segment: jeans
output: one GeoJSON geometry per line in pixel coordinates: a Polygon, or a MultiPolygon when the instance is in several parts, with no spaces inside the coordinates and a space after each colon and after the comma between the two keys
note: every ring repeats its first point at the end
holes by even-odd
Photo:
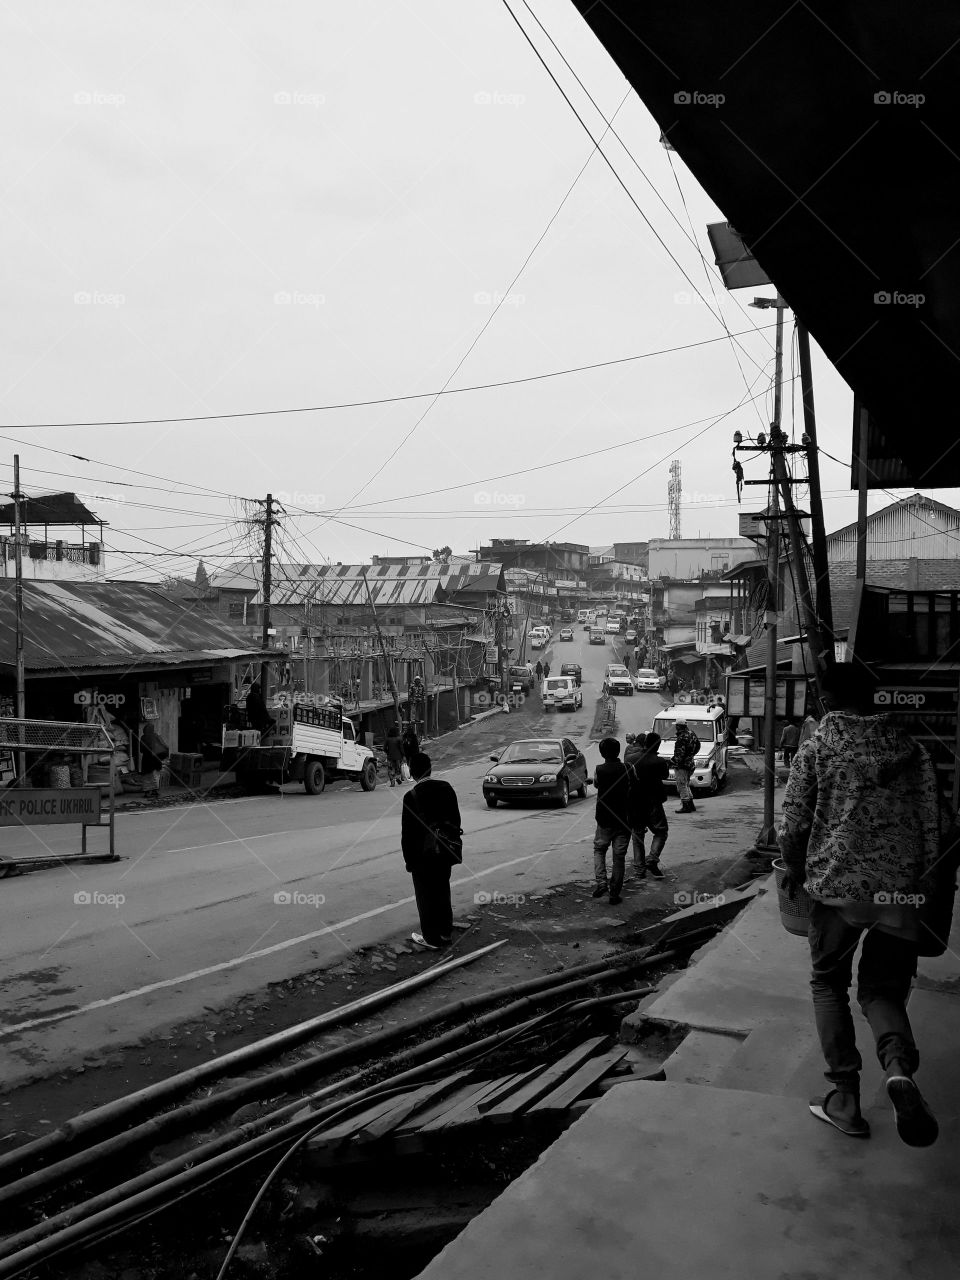
{"type": "MultiPolygon", "coordinates": [[[[857,1091],[862,1061],[857,1048],[848,992],[851,983],[853,958],[864,926],[847,924],[839,909],[813,902],[808,934],[812,964],[811,984],[816,1024],[827,1066],[826,1077],[833,1084],[857,1091]]],[[[905,1006],[917,965],[917,944],[884,932],[875,926],[866,928],[858,971],[857,1001],[873,1032],[878,1058],[885,1071],[896,1060],[902,1062],[911,1074],[917,1070],[919,1058],[905,1006]]]]}
{"type": "Polygon", "coordinates": [[[391,787],[402,782],[401,761],[397,760],[387,759],[387,771],[391,787]]]}
{"type": "Polygon", "coordinates": [[[634,856],[634,866],[638,871],[647,866],[657,866],[668,835],[668,822],[661,802],[651,806],[643,819],[637,821],[632,832],[632,844],[634,856]],[[649,855],[645,856],[644,839],[646,829],[651,832],[652,838],[649,855]]]}
{"type": "Polygon", "coordinates": [[[422,936],[431,945],[438,946],[449,940],[452,934],[452,908],[450,882],[452,866],[439,861],[416,868],[411,871],[422,936]]]}
{"type": "Polygon", "coordinates": [[[626,827],[605,827],[597,825],[594,842],[594,868],[597,887],[606,889],[608,885],[606,862],[607,850],[612,843],[611,871],[609,882],[609,892],[613,895],[619,895],[624,882],[626,856],[631,834],[626,827]]]}
{"type": "Polygon", "coordinates": [[[679,799],[683,802],[692,801],[692,794],[689,784],[690,770],[675,767],[674,770],[679,799]]]}

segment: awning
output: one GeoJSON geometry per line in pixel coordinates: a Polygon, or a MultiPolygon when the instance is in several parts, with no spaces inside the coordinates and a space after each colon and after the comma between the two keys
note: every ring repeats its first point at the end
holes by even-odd
{"type": "Polygon", "coordinates": [[[695,641],[679,642],[671,644],[661,644],[658,651],[669,655],[678,654],[682,652],[695,650],[695,641]]]}
{"type": "Polygon", "coordinates": [[[673,664],[692,665],[705,660],[706,655],[694,654],[686,654],[684,655],[678,655],[672,658],[673,664]]]}
{"type": "Polygon", "coordinates": [[[960,346],[960,254],[955,246],[960,217],[960,118],[955,89],[960,80],[960,5],[904,6],[902,0],[823,6],[789,0],[741,0],[736,6],[701,0],[639,6],[632,0],[572,0],[650,111],[666,139],[692,171],[872,417],[888,448],[905,460],[912,485],[960,486],[960,450],[955,422],[960,346]]]}

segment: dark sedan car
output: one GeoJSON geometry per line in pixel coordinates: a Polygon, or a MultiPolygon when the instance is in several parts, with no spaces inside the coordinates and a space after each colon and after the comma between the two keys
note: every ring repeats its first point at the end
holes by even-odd
{"type": "Polygon", "coordinates": [[[563,663],[560,670],[560,676],[570,676],[574,678],[578,687],[582,686],[582,668],[580,664],[576,663],[563,663]]]}
{"type": "Polygon", "coordinates": [[[589,773],[584,756],[569,738],[521,740],[511,744],[498,755],[491,755],[492,766],[483,779],[483,794],[488,807],[495,808],[500,799],[510,804],[532,800],[552,800],[561,807],[567,807],[571,791],[576,791],[581,798],[586,798],[589,773]]]}

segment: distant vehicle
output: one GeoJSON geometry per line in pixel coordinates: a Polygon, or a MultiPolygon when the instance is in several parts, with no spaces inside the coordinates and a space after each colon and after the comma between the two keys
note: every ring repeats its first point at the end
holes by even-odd
{"type": "Polygon", "coordinates": [[[328,781],[344,778],[359,782],[365,792],[374,790],[377,783],[377,764],[373,752],[357,741],[355,727],[338,700],[329,699],[320,705],[270,705],[269,709],[277,724],[266,745],[261,745],[261,733],[256,730],[235,728],[231,723],[224,725],[222,736],[221,767],[234,772],[238,784],[246,793],[254,793],[271,783],[278,785],[291,781],[302,781],[307,794],[319,795],[328,781]]]}
{"type": "Polygon", "coordinates": [[[569,738],[521,740],[512,743],[501,752],[490,757],[493,766],[484,776],[482,788],[487,807],[496,808],[499,800],[509,803],[551,799],[561,807],[567,807],[571,791],[575,791],[582,798],[586,798],[589,773],[584,756],[569,738]]]}
{"type": "Polygon", "coordinates": [[[638,669],[636,676],[636,689],[643,691],[658,691],[661,686],[661,678],[654,669],[638,669]]]}
{"type": "Polygon", "coordinates": [[[577,615],[577,622],[581,624],[589,623],[590,618],[590,609],[579,609],[577,615]]]}
{"type": "Polygon", "coordinates": [[[619,622],[614,618],[609,618],[606,623],[605,630],[607,634],[619,634],[620,629],[619,622]]]}
{"type": "Polygon", "coordinates": [[[578,687],[582,685],[582,668],[580,664],[576,663],[562,663],[560,671],[561,676],[572,676],[575,680],[578,687]]]}
{"type": "Polygon", "coordinates": [[[634,686],[630,675],[625,666],[621,664],[609,664],[606,668],[604,684],[608,692],[614,694],[622,694],[626,696],[632,696],[634,692],[634,686]]]}
{"type": "Polygon", "coordinates": [[[541,632],[532,632],[530,639],[530,646],[532,650],[542,650],[546,648],[547,644],[547,637],[541,632]]]}
{"type": "Polygon", "coordinates": [[[558,711],[562,709],[573,711],[579,710],[582,706],[583,700],[582,694],[576,681],[571,675],[559,675],[545,678],[541,686],[541,695],[545,713],[552,707],[558,711]]]}
{"type": "Polygon", "coordinates": [[[609,611],[607,606],[598,606],[595,611],[596,618],[606,617],[609,611]]]}
{"type": "Polygon", "coordinates": [[[596,644],[604,645],[606,642],[604,628],[593,626],[590,629],[590,635],[589,642],[591,645],[596,644]]]}
{"type": "Polygon", "coordinates": [[[629,644],[635,644],[637,641],[637,632],[633,629],[628,629],[625,634],[625,641],[629,644]]]}
{"type": "Polygon", "coordinates": [[[530,692],[535,688],[536,680],[534,668],[530,663],[511,666],[508,670],[508,681],[509,691],[515,691],[514,686],[518,684],[521,686],[521,691],[525,693],[530,692]]]}
{"type": "Polygon", "coordinates": [[[574,630],[570,627],[566,626],[561,629],[559,638],[561,642],[570,641],[574,641],[574,630]]]}
{"type": "MultiPolygon", "coordinates": [[[[652,727],[662,737],[658,755],[669,760],[673,756],[676,734],[675,722],[678,716],[683,716],[701,744],[695,760],[695,768],[690,777],[690,787],[699,794],[716,794],[727,780],[727,725],[725,708],[692,704],[674,706],[659,712],[652,727]]],[[[671,768],[667,783],[675,786],[675,774],[671,768]]]]}

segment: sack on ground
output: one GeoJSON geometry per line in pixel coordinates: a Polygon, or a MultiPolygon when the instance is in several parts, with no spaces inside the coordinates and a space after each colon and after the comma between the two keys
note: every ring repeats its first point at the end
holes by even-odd
{"type": "Polygon", "coordinates": [[[400,766],[401,776],[404,781],[409,781],[411,778],[411,774],[409,766],[406,761],[403,761],[400,766]]]}

